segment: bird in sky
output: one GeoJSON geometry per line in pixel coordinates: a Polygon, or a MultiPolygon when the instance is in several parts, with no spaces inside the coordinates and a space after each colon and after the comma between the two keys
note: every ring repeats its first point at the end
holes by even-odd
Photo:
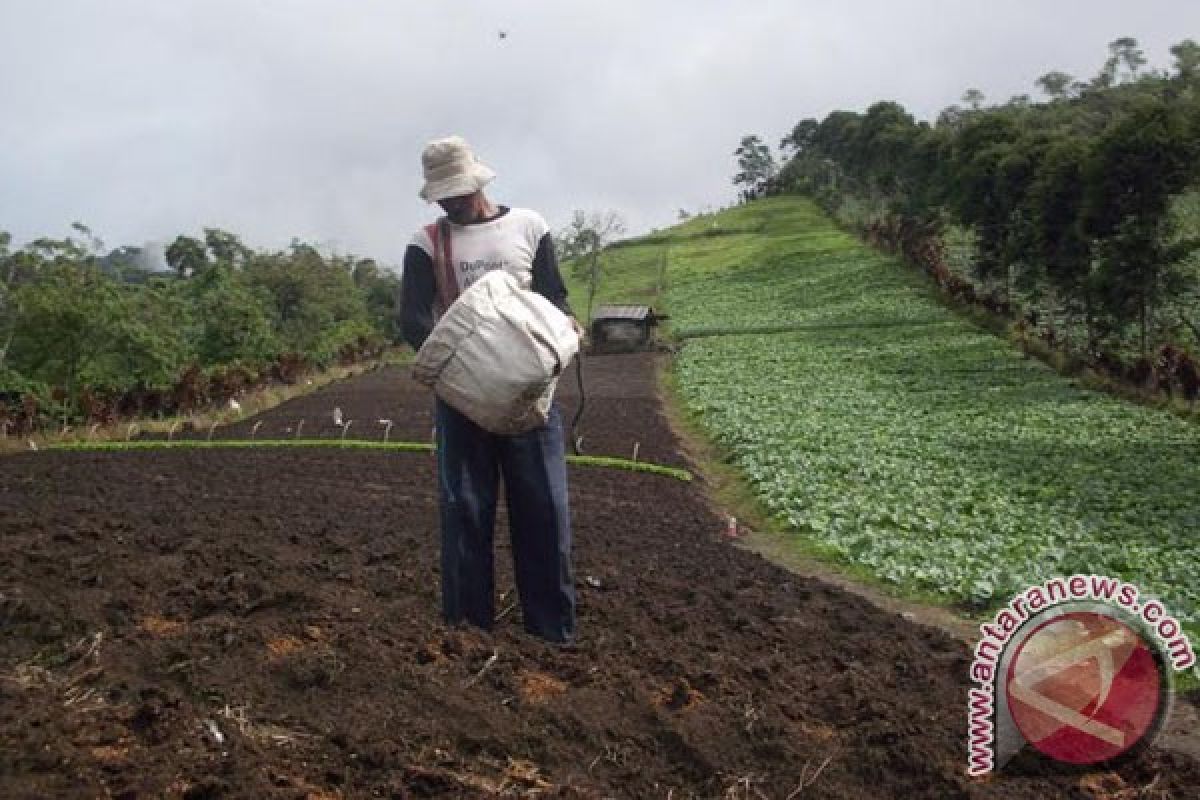
{"type": "Polygon", "coordinates": [[[503,30],[499,30],[501,31],[498,31],[498,37],[501,41],[502,40],[506,39],[508,35],[508,32],[503,30]]]}

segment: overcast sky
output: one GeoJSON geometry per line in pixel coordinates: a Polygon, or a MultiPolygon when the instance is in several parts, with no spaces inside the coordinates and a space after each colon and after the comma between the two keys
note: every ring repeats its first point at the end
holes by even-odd
{"type": "Polygon", "coordinates": [[[926,119],[977,86],[992,102],[1035,91],[1033,80],[1053,68],[1089,78],[1101,67],[1108,42],[1125,34],[1139,39],[1153,67],[1167,68],[1169,45],[1200,34],[1200,3],[1190,0],[846,0],[836,1],[468,0],[449,2],[378,0],[0,0],[0,226],[22,244],[36,236],[66,236],[74,219],[88,223],[110,246],[173,238],[211,225],[233,231],[254,247],[283,248],[293,237],[397,264],[412,231],[437,210],[418,199],[420,150],[428,139],[452,133],[464,134],[499,175],[490,194],[500,202],[537,208],[558,228],[575,208],[618,210],[635,233],[673,222],[679,209],[717,207],[733,200],[734,150],[743,133],[758,133],[773,145],[800,119],[891,98],[926,119]]]}

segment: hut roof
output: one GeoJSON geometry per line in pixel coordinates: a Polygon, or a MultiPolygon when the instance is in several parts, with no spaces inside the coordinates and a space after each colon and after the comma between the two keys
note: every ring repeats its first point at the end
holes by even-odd
{"type": "Polygon", "coordinates": [[[592,316],[594,321],[609,319],[620,319],[642,321],[653,317],[653,311],[649,306],[635,305],[600,305],[592,316]]]}

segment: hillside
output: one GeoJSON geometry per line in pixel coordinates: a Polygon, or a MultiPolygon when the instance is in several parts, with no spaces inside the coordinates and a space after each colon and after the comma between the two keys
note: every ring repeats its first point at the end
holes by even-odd
{"type": "Polygon", "coordinates": [[[646,299],[671,314],[672,331],[684,341],[674,368],[681,401],[740,469],[767,507],[808,546],[907,589],[931,593],[972,610],[996,607],[1018,589],[1055,575],[1083,572],[1119,576],[1157,595],[1194,630],[1200,619],[1200,548],[1193,534],[1200,517],[1200,468],[1192,457],[1200,443],[1200,428],[1175,417],[1082,388],[941,305],[925,276],[856,242],[803,198],[781,197],[751,203],[612,248],[605,255],[608,279],[598,294],[602,300],[646,299]],[[668,252],[665,293],[654,292],[657,273],[647,267],[668,252]]]}

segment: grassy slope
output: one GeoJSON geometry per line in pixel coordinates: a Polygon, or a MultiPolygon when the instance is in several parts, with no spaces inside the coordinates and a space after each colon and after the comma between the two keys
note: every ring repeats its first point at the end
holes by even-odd
{"type": "Polygon", "coordinates": [[[649,301],[671,313],[673,330],[683,335],[745,332],[688,339],[676,368],[680,396],[780,520],[821,550],[898,585],[981,607],[1001,602],[1015,588],[1056,574],[1091,571],[1123,576],[1162,596],[1177,615],[1200,622],[1200,498],[1199,429],[1170,416],[1082,389],[939,305],[922,275],[872,251],[832,226],[813,205],[797,198],[775,198],[699,219],[605,253],[609,278],[597,296],[604,301],[649,301]],[[669,247],[667,292],[656,298],[657,258],[669,247]]]}

